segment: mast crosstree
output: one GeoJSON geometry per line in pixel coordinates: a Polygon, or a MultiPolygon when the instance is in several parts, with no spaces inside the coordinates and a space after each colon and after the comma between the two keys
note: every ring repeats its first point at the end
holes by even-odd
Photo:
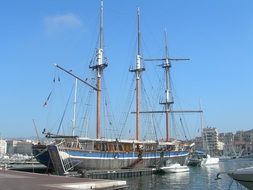
{"type": "MultiPolygon", "coordinates": [[[[144,61],[163,61],[163,64],[159,65],[160,66],[165,70],[165,77],[166,81],[165,86],[165,97],[164,101],[161,101],[160,104],[164,105],[164,111],[143,111],[138,113],[165,113],[165,122],[166,136],[166,140],[167,142],[170,141],[170,116],[171,113],[186,113],[203,112],[200,110],[190,110],[176,111],[172,110],[172,106],[174,103],[173,97],[172,94],[170,77],[171,61],[188,61],[189,59],[180,58],[178,59],[171,58],[169,57],[167,41],[167,35],[165,30],[164,34],[165,44],[165,57],[163,58],[148,59],[144,59],[144,61]]],[[[134,113],[136,112],[131,112],[134,113]]]]}

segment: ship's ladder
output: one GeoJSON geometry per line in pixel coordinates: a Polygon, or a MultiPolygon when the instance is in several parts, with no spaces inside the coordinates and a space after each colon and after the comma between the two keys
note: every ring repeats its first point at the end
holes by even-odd
{"type": "Polygon", "coordinates": [[[51,160],[55,171],[57,175],[66,175],[67,171],[66,170],[62,159],[60,155],[60,153],[58,149],[57,145],[48,145],[48,150],[50,157],[51,160]]]}
{"type": "Polygon", "coordinates": [[[83,161],[81,161],[74,163],[73,163],[70,152],[70,149],[73,148],[83,149],[82,145],[81,144],[78,140],[75,142],[67,143],[67,142],[63,140],[62,142],[57,145],[63,165],[65,172],[67,173],[71,170],[76,166],[80,164],[83,161]]]}
{"type": "Polygon", "coordinates": [[[69,150],[67,149],[65,144],[64,141],[64,139],[60,144],[56,145],[58,147],[59,155],[63,165],[65,172],[66,173],[71,170],[72,170],[74,166],[71,159],[71,155],[69,154],[69,150]]]}

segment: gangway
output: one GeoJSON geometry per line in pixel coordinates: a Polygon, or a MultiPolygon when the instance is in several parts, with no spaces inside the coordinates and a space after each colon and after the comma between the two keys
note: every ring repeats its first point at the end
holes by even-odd
{"type": "Polygon", "coordinates": [[[72,165],[68,158],[64,160],[61,158],[59,150],[57,145],[48,145],[48,150],[53,166],[56,173],[56,174],[61,176],[64,175],[68,174],[68,170],[73,167],[72,166],[72,165]]]}

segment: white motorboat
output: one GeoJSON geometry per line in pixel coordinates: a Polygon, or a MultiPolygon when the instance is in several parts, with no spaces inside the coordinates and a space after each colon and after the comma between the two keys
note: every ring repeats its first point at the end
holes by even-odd
{"type": "Polygon", "coordinates": [[[253,167],[249,167],[245,168],[241,168],[233,171],[228,172],[227,174],[232,178],[242,185],[249,189],[253,189],[253,167]]]}
{"type": "Polygon", "coordinates": [[[188,158],[187,163],[188,166],[200,166],[202,161],[202,158],[188,158]]]}
{"type": "Polygon", "coordinates": [[[203,159],[203,157],[206,157],[205,153],[201,151],[196,151],[192,153],[191,153],[187,160],[186,161],[186,165],[189,166],[201,166],[201,163],[203,159]]]}
{"type": "Polygon", "coordinates": [[[185,172],[189,172],[189,168],[187,166],[183,165],[183,166],[177,163],[178,164],[174,164],[167,166],[161,167],[160,170],[166,173],[174,173],[185,172]]]}
{"type": "Polygon", "coordinates": [[[201,164],[201,166],[205,166],[219,164],[219,158],[217,157],[211,157],[208,153],[206,157],[207,158],[203,158],[201,164]]]}

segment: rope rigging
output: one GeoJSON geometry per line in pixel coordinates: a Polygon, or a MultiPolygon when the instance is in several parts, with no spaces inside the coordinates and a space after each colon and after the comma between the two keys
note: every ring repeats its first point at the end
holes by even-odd
{"type": "MultiPolygon", "coordinates": [[[[128,107],[127,111],[125,112],[123,113],[125,113],[124,120],[123,119],[121,130],[119,136],[119,140],[122,136],[122,134],[125,127],[126,129],[126,123],[127,125],[128,118],[130,114],[130,111],[132,107],[132,105],[134,101],[135,93],[134,86],[135,80],[135,76],[132,77],[132,81],[131,83],[129,92],[126,99],[126,106],[124,107],[128,107]],[[130,103],[129,101],[130,99],[130,103]]],[[[131,129],[129,129],[129,134],[131,131],[131,129]]]]}
{"type": "Polygon", "coordinates": [[[185,130],[181,117],[180,116],[180,121],[183,131],[184,136],[187,141],[189,139],[187,138],[185,130]]]}
{"type": "Polygon", "coordinates": [[[111,104],[108,93],[106,85],[105,79],[103,76],[102,80],[103,92],[103,102],[104,108],[103,106],[104,112],[104,118],[105,116],[104,125],[105,125],[104,128],[106,133],[106,130],[112,131],[112,133],[110,133],[112,139],[113,138],[117,138],[118,136],[117,131],[117,127],[115,127],[115,120],[113,112],[111,110],[111,104]],[[107,123],[109,124],[107,129],[106,125],[107,123]],[[107,122],[106,120],[107,118],[107,122]]]}
{"type": "Polygon", "coordinates": [[[63,121],[66,113],[67,108],[69,104],[73,89],[74,89],[74,87],[73,85],[70,93],[66,104],[64,110],[59,124],[58,129],[56,134],[58,135],[60,130],[62,126],[63,121]]]}
{"type": "MultiPolygon", "coordinates": [[[[152,132],[149,134],[151,135],[151,139],[155,139],[158,140],[157,137],[156,128],[154,118],[155,120],[155,116],[154,113],[151,113],[151,117],[146,117],[146,123],[145,121],[146,125],[144,126],[148,126],[146,133],[145,137],[146,136],[147,138],[148,132],[152,132]],[[153,133],[155,136],[155,138],[152,137],[153,133]]],[[[141,80],[141,88],[142,86],[141,91],[143,92],[142,95],[142,102],[144,106],[143,105],[142,109],[148,110],[153,107],[151,104],[151,100],[148,93],[147,93],[142,77],[141,80]],[[143,107],[146,106],[146,108],[143,107]]]]}
{"type": "Polygon", "coordinates": [[[80,106],[81,106],[83,110],[82,111],[83,114],[81,119],[81,123],[80,136],[83,136],[83,132],[84,132],[84,136],[87,137],[87,134],[89,130],[89,122],[92,111],[89,110],[92,108],[92,105],[90,104],[91,100],[92,94],[94,94],[94,91],[89,89],[88,94],[85,101],[84,102],[82,98],[81,101],[80,106]]]}
{"type": "Polygon", "coordinates": [[[43,107],[46,107],[48,104],[52,94],[55,88],[55,86],[56,82],[60,82],[60,78],[58,74],[57,79],[56,81],[56,75],[57,69],[54,70],[53,84],[51,88],[50,92],[45,101],[43,105],[43,107]]]}

